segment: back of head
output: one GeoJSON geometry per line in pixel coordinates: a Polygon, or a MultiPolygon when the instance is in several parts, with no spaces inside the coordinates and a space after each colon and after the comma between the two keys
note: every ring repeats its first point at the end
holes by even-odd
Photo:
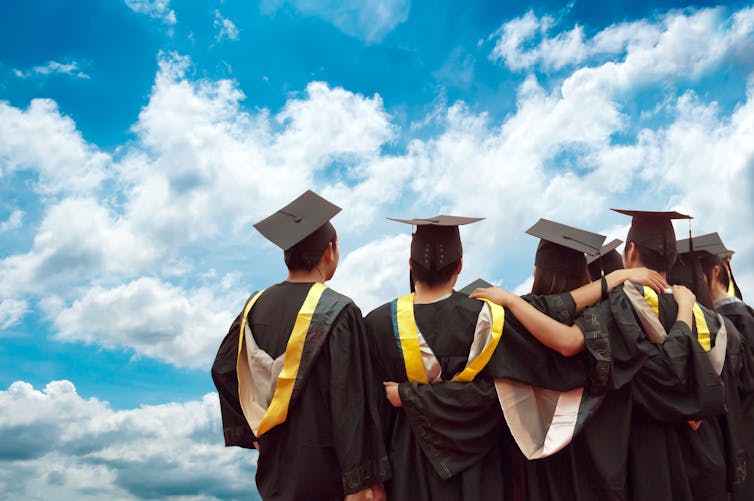
{"type": "Polygon", "coordinates": [[[691,219],[691,216],[672,211],[647,211],[612,209],[617,212],[627,215],[632,216],[632,223],[626,239],[626,249],[633,243],[643,265],[658,272],[669,272],[677,258],[677,242],[672,223],[672,219],[691,219]]]}
{"type": "Polygon", "coordinates": [[[425,225],[418,227],[412,238],[411,247],[412,275],[414,280],[431,287],[442,285],[448,283],[457,271],[463,252],[458,226],[445,226],[425,225]]]}
{"type": "Polygon", "coordinates": [[[328,222],[308,236],[290,248],[284,251],[284,260],[289,271],[309,271],[315,268],[321,259],[327,249],[329,244],[337,245],[337,234],[332,224],[328,222]]]}
{"type": "Polygon", "coordinates": [[[702,260],[708,256],[712,257],[709,253],[702,251],[690,252],[680,255],[667,275],[667,281],[671,284],[685,286],[695,294],[697,302],[710,309],[714,309],[714,304],[708,281],[703,271],[702,260]]]}
{"type": "Polygon", "coordinates": [[[613,249],[590,263],[588,267],[591,281],[600,280],[604,272],[605,275],[617,270],[623,269],[623,262],[621,254],[613,249]]]}
{"type": "Polygon", "coordinates": [[[532,294],[543,295],[558,294],[576,289],[588,283],[589,279],[585,253],[544,240],[540,240],[535,258],[534,280],[532,287],[532,294]]]}

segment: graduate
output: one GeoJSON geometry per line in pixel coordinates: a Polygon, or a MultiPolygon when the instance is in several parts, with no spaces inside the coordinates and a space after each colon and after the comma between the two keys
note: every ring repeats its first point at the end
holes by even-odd
{"type": "MultiPolygon", "coordinates": [[[[714,313],[695,302],[689,312],[687,305],[676,304],[670,294],[656,294],[648,289],[627,284],[622,290],[641,319],[648,337],[656,340],[663,350],[648,358],[639,371],[633,372],[632,387],[633,404],[628,458],[629,478],[629,494],[633,499],[725,500],[728,494],[726,465],[719,422],[713,418],[724,411],[725,389],[720,379],[727,345],[725,324],[714,313]],[[675,369],[669,372],[662,370],[669,367],[675,369]],[[680,353],[688,353],[686,361],[680,353]]],[[[655,212],[613,209],[633,218],[622,257],[626,268],[646,266],[664,274],[671,270],[677,258],[676,239],[671,220],[691,218],[676,212],[655,212]]]]}
{"type": "Polygon", "coordinates": [[[219,394],[226,445],[259,449],[255,484],[264,500],[321,500],[384,499],[382,483],[391,476],[376,407],[377,390],[368,353],[368,343],[360,310],[350,299],[324,285],[334,275],[339,259],[337,234],[330,221],[341,209],[311,191],[307,192],[254,226],[260,233],[283,250],[288,273],[286,280],[253,294],[223,340],[212,368],[212,375],[219,394]]]}
{"type": "Polygon", "coordinates": [[[730,254],[717,233],[713,233],[678,241],[679,258],[669,276],[669,280],[687,284],[699,291],[697,297],[705,297],[712,308],[725,317],[728,334],[728,343],[724,369],[722,374],[727,390],[727,413],[720,417],[726,453],[729,488],[733,500],[754,500],[754,472],[752,466],[754,459],[754,416],[751,411],[754,401],[754,316],[749,308],[735,295],[729,295],[729,283],[728,269],[724,260],[730,254]]]}

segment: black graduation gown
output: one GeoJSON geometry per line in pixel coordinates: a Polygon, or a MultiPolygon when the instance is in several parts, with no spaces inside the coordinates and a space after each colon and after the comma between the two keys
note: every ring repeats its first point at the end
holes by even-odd
{"type": "MultiPolygon", "coordinates": [[[[296,400],[291,402],[286,420],[259,437],[260,450],[255,481],[263,499],[286,500],[342,500],[345,495],[389,478],[390,471],[375,402],[381,396],[368,354],[368,346],[360,310],[350,300],[335,320],[329,332],[325,347],[319,354],[296,400]]],[[[249,314],[249,322],[257,345],[274,359],[284,352],[297,315],[312,284],[283,282],[272,286],[263,293],[249,314]]],[[[212,372],[220,396],[226,445],[250,446],[254,438],[241,412],[235,377],[236,351],[241,319],[237,317],[221,347],[212,372]]]]}
{"type": "MultiPolygon", "coordinates": [[[[372,311],[366,318],[375,368],[381,380],[401,383],[399,391],[405,407],[396,409],[384,400],[382,407],[386,437],[393,474],[392,480],[386,483],[387,497],[392,500],[417,500],[495,499],[501,495],[503,488],[503,464],[499,442],[504,429],[502,417],[493,385],[483,371],[470,383],[438,383],[431,385],[408,384],[404,360],[394,338],[390,302],[372,311]],[[441,428],[451,436],[467,444],[462,450],[433,450],[427,429],[435,426],[441,428]],[[436,471],[435,466],[439,466],[442,476],[436,471]],[[430,452],[431,462],[424,452],[430,452]]],[[[463,369],[466,363],[482,302],[454,292],[450,297],[434,303],[414,306],[416,323],[442,368],[442,378],[447,381],[463,369]]]]}
{"type": "Polygon", "coordinates": [[[744,446],[746,458],[746,472],[744,478],[733,491],[735,500],[749,500],[754,499],[754,312],[744,303],[739,300],[731,298],[731,299],[716,303],[716,311],[729,320],[736,328],[740,334],[740,360],[736,386],[740,399],[742,413],[744,446]]]}
{"type": "MultiPolygon", "coordinates": [[[[658,351],[649,356],[632,380],[632,394],[633,408],[629,441],[628,492],[631,499],[715,500],[727,499],[728,487],[724,439],[720,421],[715,418],[725,412],[727,395],[721,378],[714,372],[707,354],[697,340],[696,324],[691,330],[684,322],[676,322],[677,306],[671,294],[660,294],[659,299],[659,320],[669,335],[658,351]],[[702,420],[701,426],[694,432],[687,420],[702,420]]],[[[717,315],[704,309],[713,347],[720,325],[717,315]]]]}

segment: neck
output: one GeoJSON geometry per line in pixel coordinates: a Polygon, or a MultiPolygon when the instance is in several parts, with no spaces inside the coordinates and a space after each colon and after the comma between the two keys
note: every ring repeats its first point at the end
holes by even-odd
{"type": "Polygon", "coordinates": [[[723,286],[716,281],[710,292],[712,297],[713,302],[717,302],[728,297],[727,290],[723,288],[723,286]]]}
{"type": "MultiPolygon", "coordinates": [[[[630,268],[640,268],[644,267],[647,268],[644,264],[640,262],[636,262],[636,263],[630,266],[627,267],[630,268]]],[[[663,279],[667,280],[667,273],[668,272],[664,271],[653,270],[661,275],[663,279]]]]}
{"type": "Polygon", "coordinates": [[[287,282],[302,283],[318,282],[323,283],[326,281],[325,275],[320,271],[318,266],[309,271],[297,270],[289,270],[288,276],[286,280],[287,282]]]}
{"type": "Polygon", "coordinates": [[[415,293],[414,302],[417,304],[424,304],[436,302],[445,298],[452,294],[455,280],[451,280],[445,284],[434,286],[429,286],[420,282],[415,282],[415,293]]]}

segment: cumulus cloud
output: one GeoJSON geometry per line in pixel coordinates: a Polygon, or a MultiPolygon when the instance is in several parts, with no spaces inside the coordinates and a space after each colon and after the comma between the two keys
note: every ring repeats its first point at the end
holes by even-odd
{"type": "Polygon", "coordinates": [[[35,66],[26,71],[18,69],[13,70],[14,75],[19,78],[26,79],[35,76],[64,75],[73,76],[77,78],[86,79],[91,77],[81,69],[78,62],[74,61],[66,63],[62,63],[57,61],[50,61],[46,63],[47,64],[35,66]]]}
{"type": "Polygon", "coordinates": [[[89,193],[96,190],[107,174],[111,161],[110,156],[85,141],[72,119],[62,114],[54,101],[47,99],[33,99],[25,110],[14,107],[4,101],[0,102],[0,175],[19,170],[32,170],[38,173],[37,190],[45,194],[70,193],[75,194],[89,193]]]}
{"type": "Polygon", "coordinates": [[[216,394],[207,394],[200,400],[115,411],[104,401],[80,396],[71,381],[51,381],[43,390],[36,390],[29,383],[17,381],[0,393],[0,405],[3,409],[0,419],[0,485],[6,496],[16,499],[142,499],[146,498],[183,499],[238,499],[253,496],[253,476],[256,453],[223,446],[219,407],[216,394]]]}
{"type": "Polygon", "coordinates": [[[176,16],[174,10],[169,7],[170,0],[125,0],[126,5],[131,9],[136,12],[147,15],[155,19],[157,19],[168,25],[176,25],[176,16]]]}
{"type": "Polygon", "coordinates": [[[318,17],[331,23],[345,33],[370,43],[379,42],[399,24],[407,20],[410,8],[410,0],[351,0],[343,1],[327,0],[323,1],[315,0],[268,0],[263,3],[263,11],[272,12],[286,4],[291,5],[302,14],[318,17]]]}
{"type": "Polygon", "coordinates": [[[25,214],[22,210],[16,209],[12,211],[7,220],[0,222],[0,233],[10,232],[17,229],[21,227],[23,223],[23,218],[25,214]]]}
{"type": "Polygon", "coordinates": [[[94,287],[70,306],[57,313],[53,313],[57,339],[68,341],[83,341],[87,343],[97,343],[107,348],[126,347],[138,353],[178,366],[208,368],[219,343],[237,313],[225,309],[237,301],[226,298],[218,299],[207,289],[196,289],[188,292],[170,284],[148,277],[143,277],[129,283],[109,289],[94,287]]]}
{"type": "Polygon", "coordinates": [[[754,22],[754,8],[744,9],[726,17],[724,8],[714,8],[688,13],[681,11],[671,11],[655,21],[642,20],[612,25],[587,38],[582,27],[578,25],[550,36],[557,23],[551,16],[537,17],[531,10],[523,16],[507,22],[498,30],[496,42],[490,57],[502,62],[512,70],[524,70],[539,67],[546,70],[558,70],[585,62],[593,58],[619,56],[624,58],[623,63],[606,65],[618,85],[645,72],[644,79],[651,80],[666,77],[678,77],[697,76],[724,57],[735,53],[741,45],[750,43],[754,22]]]}
{"type": "Polygon", "coordinates": [[[408,232],[404,234],[384,237],[369,243],[349,253],[342,261],[330,285],[340,292],[354,299],[365,314],[380,305],[392,299],[409,291],[409,281],[408,264],[410,240],[408,232]]]}
{"type": "Polygon", "coordinates": [[[0,331],[8,328],[18,323],[23,316],[28,310],[28,304],[25,300],[11,299],[0,299],[0,331]]]}
{"type": "Polygon", "coordinates": [[[215,10],[215,18],[213,24],[217,32],[215,38],[217,42],[219,42],[225,39],[232,40],[238,40],[240,32],[236,25],[229,19],[222,16],[219,10],[215,10]]]}
{"type": "Polygon", "coordinates": [[[0,295],[23,293],[41,294],[61,286],[65,288],[97,277],[104,273],[115,277],[137,272],[153,262],[161,255],[159,250],[123,220],[92,198],[66,198],[48,210],[35,236],[31,250],[25,253],[11,255],[0,260],[0,295]]]}

